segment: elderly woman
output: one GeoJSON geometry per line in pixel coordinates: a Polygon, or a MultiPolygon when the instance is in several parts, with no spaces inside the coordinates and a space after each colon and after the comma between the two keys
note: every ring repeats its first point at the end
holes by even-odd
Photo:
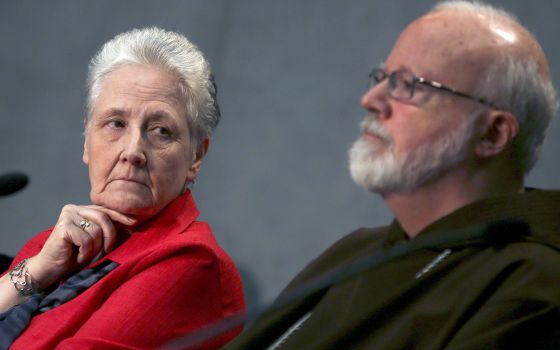
{"type": "MultiPolygon", "coordinates": [[[[88,167],[91,186],[91,205],[65,205],[55,226],[32,239],[20,251],[9,271],[0,280],[0,344],[11,349],[131,349],[159,347],[175,337],[191,332],[231,315],[244,311],[244,299],[239,275],[233,263],[216,242],[207,223],[196,221],[198,212],[188,186],[196,178],[209,145],[209,137],[219,120],[215,86],[207,63],[199,50],[182,35],[150,27],[121,34],[105,44],[92,60],[89,70],[87,112],[83,161],[88,167]]],[[[200,346],[205,349],[218,348],[234,336],[234,331],[200,346]]]]}

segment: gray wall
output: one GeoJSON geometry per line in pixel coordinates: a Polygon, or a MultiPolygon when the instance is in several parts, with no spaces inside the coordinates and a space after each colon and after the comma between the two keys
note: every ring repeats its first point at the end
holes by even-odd
{"type": "MultiPolygon", "coordinates": [[[[13,196],[0,198],[0,252],[15,254],[23,243],[41,230],[54,224],[64,203],[88,203],[89,188],[86,169],[81,160],[84,81],[88,60],[101,45],[116,34],[134,27],[156,25],[185,33],[205,52],[216,73],[223,119],[215,135],[195,192],[204,220],[210,222],[219,240],[244,272],[250,294],[250,304],[272,298],[303,265],[344,234],[358,227],[384,224],[390,220],[390,214],[379,199],[355,186],[348,175],[346,152],[359,133],[358,125],[364,114],[357,103],[366,86],[368,70],[384,58],[401,29],[411,20],[429,8],[433,1],[382,0],[186,1],[118,1],[114,0],[32,1],[7,1],[0,2],[0,174],[13,170],[26,171],[31,177],[31,183],[25,190],[13,196]]],[[[539,38],[550,60],[555,82],[560,83],[560,48],[558,44],[560,1],[505,1],[491,1],[512,10],[539,38]]],[[[560,168],[556,155],[560,150],[560,128],[555,121],[541,161],[528,179],[530,186],[556,187],[560,168]]]]}

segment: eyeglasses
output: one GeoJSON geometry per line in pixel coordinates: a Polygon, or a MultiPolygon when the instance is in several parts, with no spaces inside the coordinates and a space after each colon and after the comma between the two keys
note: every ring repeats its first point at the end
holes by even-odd
{"type": "Polygon", "coordinates": [[[425,79],[425,78],[416,76],[411,72],[407,70],[399,70],[389,73],[385,72],[382,68],[374,68],[369,75],[369,86],[370,90],[374,86],[380,83],[386,79],[388,79],[387,90],[390,96],[397,100],[408,101],[413,98],[417,84],[425,85],[436,89],[445,91],[461,97],[469,99],[490,107],[498,109],[495,104],[484,98],[474,96],[461,92],[437,82],[425,79]]]}

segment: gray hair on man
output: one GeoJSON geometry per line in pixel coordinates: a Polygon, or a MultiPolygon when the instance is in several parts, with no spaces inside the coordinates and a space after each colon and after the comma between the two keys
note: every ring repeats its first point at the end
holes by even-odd
{"type": "MultiPolygon", "coordinates": [[[[482,74],[477,89],[477,94],[493,102],[500,107],[508,109],[517,118],[519,125],[519,133],[513,143],[513,153],[520,170],[527,173],[532,169],[540,155],[540,151],[552,118],[556,115],[559,105],[557,93],[547,73],[539,72],[539,63],[530,55],[522,55],[505,50],[498,59],[486,69],[486,74],[482,74]]],[[[441,2],[434,7],[432,11],[451,10],[477,14],[483,16],[488,20],[497,24],[504,23],[513,23],[522,27],[514,15],[504,10],[477,1],[452,0],[441,2]]],[[[532,37],[534,44],[539,45],[531,33],[527,31],[528,35],[532,37]]]]}
{"type": "Polygon", "coordinates": [[[104,77],[120,67],[131,64],[149,65],[161,68],[177,76],[179,81],[181,94],[180,98],[185,107],[190,128],[191,137],[196,144],[210,135],[220,121],[220,112],[216,96],[217,90],[210,67],[200,50],[183,35],[155,27],[135,29],[118,35],[104,45],[95,55],[90,62],[87,81],[88,92],[87,101],[86,130],[87,134],[93,106],[103,86],[104,77]]]}

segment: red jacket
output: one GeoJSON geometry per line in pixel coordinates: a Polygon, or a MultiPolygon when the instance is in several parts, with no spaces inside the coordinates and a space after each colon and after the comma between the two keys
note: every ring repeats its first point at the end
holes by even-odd
{"type": "MultiPolygon", "coordinates": [[[[207,223],[195,221],[198,211],[189,191],[169,204],[162,212],[138,229],[121,245],[90,267],[108,259],[121,265],[72,300],[47,312],[34,316],[30,324],[14,342],[10,349],[149,349],[158,347],[177,337],[196,330],[232,314],[244,311],[245,305],[240,277],[233,263],[225,252],[219,247],[207,223]]],[[[29,241],[18,254],[13,264],[38,253],[53,229],[49,229],[29,241]]],[[[239,330],[222,336],[198,348],[202,349],[217,349],[237,334],[239,330]]]]}

